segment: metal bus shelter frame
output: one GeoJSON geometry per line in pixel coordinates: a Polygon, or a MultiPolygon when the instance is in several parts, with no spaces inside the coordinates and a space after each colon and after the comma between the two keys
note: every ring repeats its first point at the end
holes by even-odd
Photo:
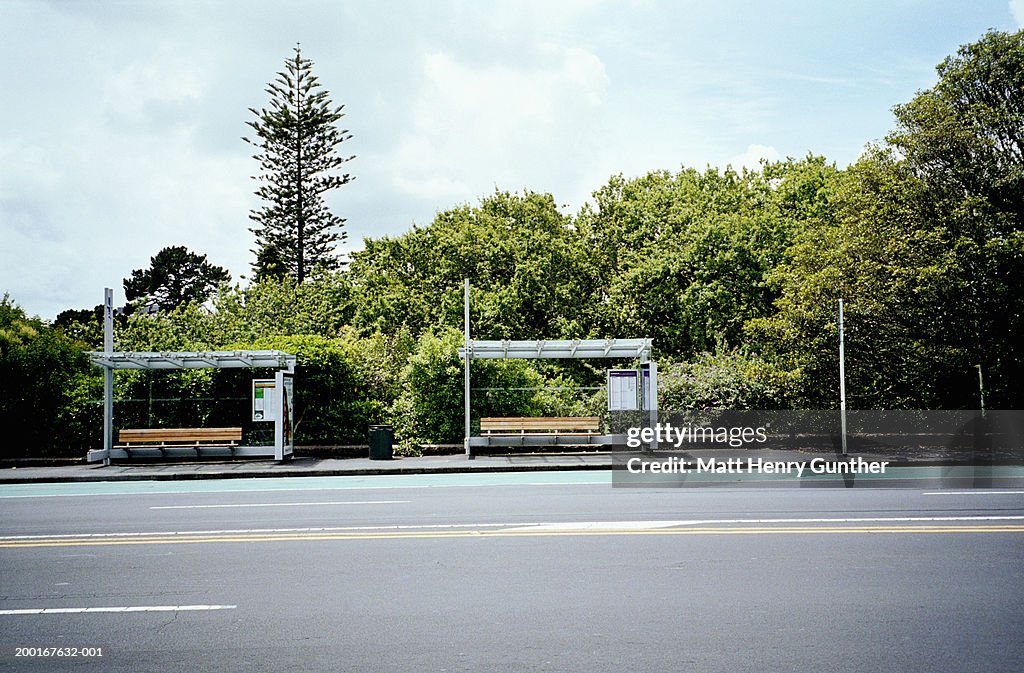
{"type": "MultiPolygon", "coordinates": [[[[87,462],[103,462],[108,465],[112,459],[131,457],[127,451],[113,447],[113,372],[119,370],[165,370],[247,368],[276,369],[275,380],[277,389],[283,398],[289,394],[284,391],[291,389],[297,356],[278,350],[237,350],[233,351],[189,352],[89,352],[92,363],[104,369],[104,418],[103,449],[88,451],[87,462]]],[[[243,457],[272,457],[277,460],[283,460],[292,455],[294,446],[290,409],[292,400],[288,399],[289,412],[275,414],[275,442],[273,446],[239,446],[234,449],[233,455],[243,457]]]]}
{"type": "Polygon", "coordinates": [[[476,359],[587,359],[600,358],[639,359],[641,367],[649,369],[649,407],[642,410],[649,414],[649,422],[653,425],[657,418],[657,365],[650,360],[653,340],[649,338],[609,339],[497,341],[491,340],[471,341],[469,317],[469,280],[465,279],[464,313],[465,345],[457,350],[459,357],[464,360],[464,401],[465,427],[464,446],[467,459],[473,459],[473,447],[522,445],[527,444],[537,446],[580,445],[610,446],[624,444],[624,435],[555,435],[529,434],[518,436],[471,436],[471,411],[470,362],[476,359]]]}

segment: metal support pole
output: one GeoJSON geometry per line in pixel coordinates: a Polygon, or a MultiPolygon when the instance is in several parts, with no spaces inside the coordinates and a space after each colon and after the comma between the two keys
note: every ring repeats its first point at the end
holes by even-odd
{"type": "Polygon", "coordinates": [[[976,365],[978,372],[981,416],[984,418],[985,414],[985,403],[983,381],[982,366],[980,363],[976,365]]]}
{"type": "MultiPolygon", "coordinates": [[[[647,416],[648,427],[653,429],[658,427],[658,378],[656,362],[649,360],[647,368],[647,376],[646,385],[647,391],[645,412],[647,416]]],[[[656,451],[659,447],[657,439],[657,433],[654,433],[648,449],[652,452],[656,451]]]]}
{"type": "MultiPolygon", "coordinates": [[[[111,463],[111,455],[113,444],[113,369],[108,366],[103,368],[104,378],[104,412],[103,447],[106,453],[103,464],[108,467],[111,463]]],[[[104,352],[108,357],[113,351],[113,290],[105,287],[104,294],[104,352]]]]}
{"type": "Polygon", "coordinates": [[[847,456],[847,424],[846,401],[845,372],[844,328],[843,309],[843,300],[839,298],[839,358],[840,380],[841,427],[842,454],[847,456]]]}
{"type": "Polygon", "coordinates": [[[464,281],[464,346],[465,352],[464,375],[464,419],[465,425],[464,448],[467,459],[473,459],[470,443],[471,427],[470,394],[470,363],[472,348],[470,337],[470,282],[467,277],[464,281]]]}

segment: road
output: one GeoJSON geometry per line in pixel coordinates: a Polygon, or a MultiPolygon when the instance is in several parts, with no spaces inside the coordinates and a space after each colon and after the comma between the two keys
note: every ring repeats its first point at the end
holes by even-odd
{"type": "Polygon", "coordinates": [[[608,472],[571,472],[29,485],[0,486],[0,670],[9,671],[724,671],[1002,671],[1019,673],[1024,653],[1024,490],[696,488],[688,489],[611,488],[608,472]],[[102,657],[15,656],[48,648],[102,648],[102,657]]]}

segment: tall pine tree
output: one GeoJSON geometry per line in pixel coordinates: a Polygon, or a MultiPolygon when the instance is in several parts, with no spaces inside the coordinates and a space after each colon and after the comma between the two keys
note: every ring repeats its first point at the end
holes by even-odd
{"type": "Polygon", "coordinates": [[[300,46],[295,46],[293,58],[286,59],[286,68],[265,90],[271,97],[268,109],[249,109],[257,118],[246,123],[256,132],[256,140],[242,139],[259,150],[253,157],[260,162],[259,189],[255,192],[265,203],[260,209],[251,211],[250,217],[257,225],[251,229],[257,240],[255,269],[258,277],[263,271],[261,262],[269,248],[299,284],[318,266],[330,270],[339,268],[340,262],[334,246],[347,238],[343,228],[345,219],[331,213],[323,199],[326,193],[351,181],[353,176],[338,173],[339,168],[354,157],[338,155],[339,145],[352,137],[350,133],[337,127],[344,106],[334,107],[327,91],[322,88],[312,70],[313,62],[302,56],[300,46]]]}

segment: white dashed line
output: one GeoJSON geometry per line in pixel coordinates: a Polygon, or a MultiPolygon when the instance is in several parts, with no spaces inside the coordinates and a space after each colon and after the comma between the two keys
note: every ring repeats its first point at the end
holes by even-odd
{"type": "Polygon", "coordinates": [[[0,615],[25,615],[58,614],[107,613],[157,612],[211,611],[235,609],[237,605],[176,605],[174,606],[135,606],[101,607],[51,608],[18,609],[10,610],[0,610],[0,615]]]}

